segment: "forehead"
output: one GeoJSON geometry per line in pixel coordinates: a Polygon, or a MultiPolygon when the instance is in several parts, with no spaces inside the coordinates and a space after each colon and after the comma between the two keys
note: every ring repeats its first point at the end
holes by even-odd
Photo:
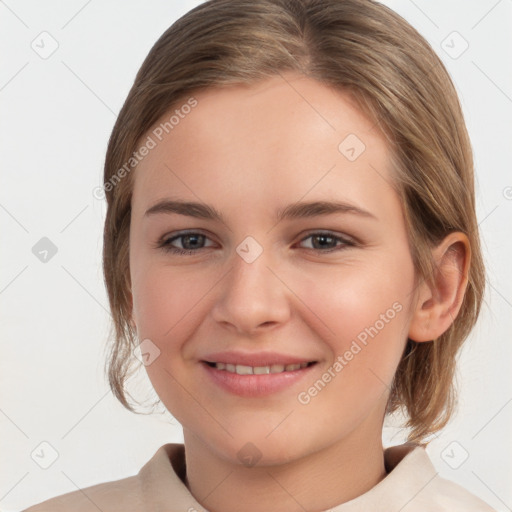
{"type": "Polygon", "coordinates": [[[303,75],[286,73],[252,84],[210,88],[192,94],[197,102],[193,108],[182,108],[179,103],[147,132],[156,144],[136,167],[132,206],[134,210],[146,208],[157,200],[171,195],[218,204],[232,201],[261,209],[266,206],[298,200],[306,194],[316,199],[343,198],[370,202],[390,191],[389,154],[387,145],[372,121],[363,116],[349,95],[303,75]]]}

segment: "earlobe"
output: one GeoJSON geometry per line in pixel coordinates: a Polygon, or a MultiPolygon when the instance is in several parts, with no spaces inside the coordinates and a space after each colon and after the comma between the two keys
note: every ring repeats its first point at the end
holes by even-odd
{"type": "Polygon", "coordinates": [[[446,236],[443,240],[433,251],[433,256],[435,263],[435,274],[433,278],[433,283],[429,285],[425,280],[418,289],[418,298],[409,329],[409,339],[419,342],[431,341],[442,335],[452,324],[459,312],[467,286],[471,255],[469,241],[466,235],[460,232],[455,232],[446,236]]]}

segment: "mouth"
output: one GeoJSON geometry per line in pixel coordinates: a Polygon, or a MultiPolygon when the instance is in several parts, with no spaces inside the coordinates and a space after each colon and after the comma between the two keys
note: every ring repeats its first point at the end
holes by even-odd
{"type": "Polygon", "coordinates": [[[249,398],[266,397],[283,392],[287,389],[290,391],[297,388],[305,379],[309,379],[319,364],[319,360],[310,360],[273,353],[248,354],[238,353],[218,353],[200,361],[201,366],[204,370],[206,378],[219,389],[232,395],[249,398]]]}
{"type": "Polygon", "coordinates": [[[291,372],[306,368],[317,363],[316,361],[303,362],[299,363],[281,364],[276,364],[261,366],[253,366],[220,362],[202,361],[209,366],[218,370],[241,375],[257,375],[276,374],[286,372],[291,372]]]}

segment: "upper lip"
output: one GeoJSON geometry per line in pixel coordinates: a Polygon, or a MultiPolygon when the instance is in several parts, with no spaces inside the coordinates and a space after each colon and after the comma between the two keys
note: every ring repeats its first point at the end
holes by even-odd
{"type": "Polygon", "coordinates": [[[258,352],[252,353],[242,352],[226,351],[209,354],[202,359],[203,361],[213,363],[224,363],[238,365],[236,364],[256,367],[260,366],[270,366],[276,364],[288,365],[289,364],[296,364],[306,362],[314,362],[316,360],[273,352],[258,352]]]}

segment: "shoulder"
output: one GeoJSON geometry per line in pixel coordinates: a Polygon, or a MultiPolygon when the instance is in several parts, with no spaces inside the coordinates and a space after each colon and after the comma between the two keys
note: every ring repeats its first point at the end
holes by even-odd
{"type": "Polygon", "coordinates": [[[162,510],[171,503],[175,503],[177,496],[181,495],[183,503],[190,503],[190,495],[178,475],[183,474],[185,467],[184,448],[182,444],[171,444],[162,445],[140,470],[138,474],[117,480],[98,484],[83,488],[52,498],[26,509],[22,512],[138,512],[145,510],[162,510]]]}
{"type": "Polygon", "coordinates": [[[431,510],[439,511],[444,510],[452,512],[497,512],[491,506],[465,488],[458,484],[442,477],[438,473],[432,481],[431,492],[431,510]]]}
{"type": "Polygon", "coordinates": [[[415,511],[430,512],[497,512],[481,499],[462,486],[441,476],[432,463],[424,447],[412,444],[408,444],[392,448],[387,455],[389,460],[396,465],[391,473],[395,478],[393,487],[397,495],[400,493],[400,500],[403,505],[403,512],[415,511]]]}
{"type": "Polygon", "coordinates": [[[98,512],[98,510],[109,512],[127,512],[131,510],[143,510],[143,504],[140,481],[136,475],[122,479],[98,484],[61,495],[50,499],[30,507],[21,512],[98,512]]]}

